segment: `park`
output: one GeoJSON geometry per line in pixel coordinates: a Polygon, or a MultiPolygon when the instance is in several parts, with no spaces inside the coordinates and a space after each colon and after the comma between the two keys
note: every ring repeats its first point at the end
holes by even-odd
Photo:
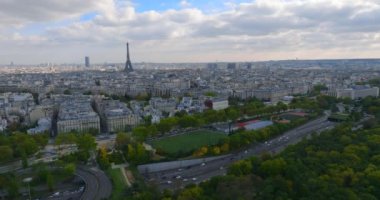
{"type": "Polygon", "coordinates": [[[194,131],[186,133],[179,135],[167,137],[160,139],[152,141],[152,145],[157,149],[167,154],[175,154],[179,152],[185,153],[189,153],[203,146],[210,146],[218,144],[221,140],[228,137],[224,134],[220,132],[202,129],[200,130],[194,131]]]}

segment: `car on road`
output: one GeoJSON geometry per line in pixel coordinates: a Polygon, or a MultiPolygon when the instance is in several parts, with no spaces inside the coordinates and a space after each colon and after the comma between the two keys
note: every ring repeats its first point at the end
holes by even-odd
{"type": "Polygon", "coordinates": [[[173,182],[169,180],[168,182],[167,180],[167,184],[171,184],[173,182]]]}
{"type": "Polygon", "coordinates": [[[195,181],[198,179],[195,177],[193,177],[192,180],[195,181]]]}
{"type": "Polygon", "coordinates": [[[207,164],[203,162],[201,165],[201,166],[205,166],[207,164]]]}
{"type": "Polygon", "coordinates": [[[175,177],[177,178],[175,179],[181,179],[181,176],[179,175],[175,177]]]}
{"type": "Polygon", "coordinates": [[[60,194],[60,192],[56,192],[51,196],[54,197],[58,197],[60,194]]]}

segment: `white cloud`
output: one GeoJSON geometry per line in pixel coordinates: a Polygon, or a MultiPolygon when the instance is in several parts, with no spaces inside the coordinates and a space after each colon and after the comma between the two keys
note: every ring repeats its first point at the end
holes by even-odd
{"type": "Polygon", "coordinates": [[[189,7],[191,6],[191,2],[190,4],[187,0],[181,0],[180,2],[180,6],[184,8],[189,7]]]}
{"type": "MultiPolygon", "coordinates": [[[[225,60],[251,60],[299,58],[370,57],[375,57],[380,54],[379,38],[380,26],[380,2],[376,0],[271,0],[257,0],[251,3],[231,4],[230,9],[215,13],[209,13],[189,6],[187,1],[180,2],[187,8],[177,10],[137,12],[132,4],[128,1],[116,2],[112,0],[82,1],[67,0],[63,1],[55,0],[41,0],[37,4],[26,6],[19,6],[27,0],[4,0],[0,4],[10,10],[0,13],[0,26],[19,25],[30,23],[63,20],[70,18],[77,18],[84,13],[96,12],[97,16],[92,20],[84,22],[77,20],[69,25],[58,27],[47,27],[43,33],[35,35],[23,34],[16,28],[0,31],[0,44],[7,45],[17,53],[17,44],[29,45],[31,49],[51,49],[47,54],[52,56],[33,56],[33,51],[27,53],[26,49],[19,49],[29,56],[25,56],[25,62],[60,57],[55,61],[63,62],[67,60],[82,60],[77,55],[97,55],[93,60],[99,62],[108,61],[124,61],[124,41],[131,41],[134,59],[140,61],[202,61],[225,60]],[[67,51],[64,56],[54,56],[56,49],[59,53],[67,51]],[[29,13],[19,13],[26,9],[34,11],[29,13]],[[3,37],[8,34],[15,37],[3,37]]],[[[0,50],[0,62],[8,63],[9,56],[17,57],[17,54],[8,54],[4,57],[4,50],[0,50]]]]}
{"type": "Polygon", "coordinates": [[[40,0],[36,1],[26,0],[2,0],[0,3],[1,12],[0,13],[0,25],[17,25],[35,22],[43,22],[66,19],[70,18],[77,17],[87,12],[97,10],[102,10],[104,14],[108,11],[112,11],[113,5],[113,0],[80,1],[76,0],[40,0]]]}

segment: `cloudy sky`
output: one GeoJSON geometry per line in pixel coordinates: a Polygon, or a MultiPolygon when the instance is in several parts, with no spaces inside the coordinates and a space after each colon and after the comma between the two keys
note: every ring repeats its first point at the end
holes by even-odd
{"type": "Polygon", "coordinates": [[[19,0],[0,0],[0,64],[8,64],[12,61],[17,64],[33,64],[45,62],[63,63],[72,62],[82,63],[86,55],[90,56],[92,62],[125,62],[125,42],[130,41],[132,62],[200,62],[223,61],[251,61],[262,60],[332,58],[380,58],[380,0],[215,0],[19,0]]]}

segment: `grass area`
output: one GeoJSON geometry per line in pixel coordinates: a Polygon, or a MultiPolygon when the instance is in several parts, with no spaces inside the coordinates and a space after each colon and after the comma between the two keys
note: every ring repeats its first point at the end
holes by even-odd
{"type": "Polygon", "coordinates": [[[214,145],[218,143],[222,139],[228,137],[222,133],[206,130],[198,130],[200,131],[195,131],[181,135],[170,137],[165,138],[153,141],[152,144],[154,148],[159,149],[164,152],[170,154],[175,154],[179,152],[187,153],[197,149],[203,146],[214,145]]]}
{"type": "Polygon", "coordinates": [[[304,117],[292,114],[283,114],[279,116],[283,119],[290,120],[290,121],[302,118],[304,118],[304,117]]]}
{"type": "Polygon", "coordinates": [[[116,200],[123,199],[125,196],[125,191],[127,187],[127,185],[120,169],[108,169],[106,172],[108,176],[111,180],[113,184],[111,200],[116,200]]]}
{"type": "Polygon", "coordinates": [[[330,120],[339,121],[347,121],[349,119],[349,115],[347,114],[339,113],[336,113],[332,114],[329,118],[330,120]]]}

